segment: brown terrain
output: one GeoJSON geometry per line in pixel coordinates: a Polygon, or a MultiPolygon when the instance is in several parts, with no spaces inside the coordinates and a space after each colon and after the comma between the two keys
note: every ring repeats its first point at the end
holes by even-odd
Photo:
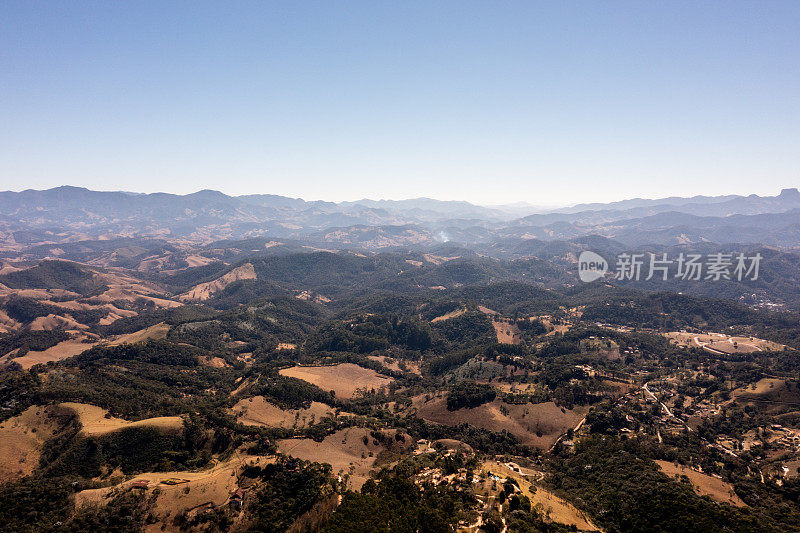
{"type": "Polygon", "coordinates": [[[378,390],[389,385],[394,379],[379,374],[373,370],[364,368],[352,363],[344,363],[339,365],[323,366],[296,366],[279,370],[281,375],[298,378],[313,384],[327,391],[334,391],[337,398],[353,398],[359,390],[378,390]]]}
{"type": "Polygon", "coordinates": [[[727,503],[739,507],[747,506],[735,492],[732,485],[718,478],[698,472],[690,468],[667,461],[659,460],[655,460],[661,470],[670,477],[680,477],[685,475],[688,478],[695,490],[700,495],[705,495],[721,503],[727,503]]]}
{"type": "MultiPolygon", "coordinates": [[[[84,265],[93,277],[92,284],[97,286],[101,291],[89,297],[83,297],[77,293],[61,289],[12,289],[0,283],[0,301],[13,297],[31,298],[60,309],[57,313],[35,318],[28,327],[34,331],[64,330],[75,335],[78,340],[82,331],[89,329],[89,326],[76,320],[77,312],[86,311],[100,312],[99,325],[108,325],[121,318],[136,316],[138,314],[134,309],[122,308],[147,302],[158,308],[171,308],[183,305],[179,302],[155,295],[164,293],[163,287],[153,283],[139,280],[119,268],[91,268],[84,265]]],[[[80,353],[79,343],[71,340],[52,348],[43,355],[32,353],[28,359],[17,361],[27,368],[38,362],[56,361],[80,353]],[[23,361],[34,361],[29,364],[23,361]]],[[[0,334],[18,330],[23,325],[12,319],[4,312],[0,311],[0,334]]]]}
{"type": "MultiPolygon", "coordinates": [[[[378,362],[390,370],[397,372],[401,372],[403,371],[400,367],[400,360],[386,356],[378,356],[372,355],[367,358],[378,362]]],[[[421,375],[420,363],[417,361],[402,360],[406,368],[406,371],[417,375],[421,375]]]]}
{"type": "Polygon", "coordinates": [[[53,406],[32,406],[19,415],[11,418],[0,423],[0,483],[13,480],[30,474],[38,465],[42,447],[47,440],[62,427],[64,421],[57,408],[53,406]]]}
{"type": "MultiPolygon", "coordinates": [[[[323,462],[331,464],[333,472],[341,475],[350,474],[349,488],[359,490],[367,479],[379,453],[387,449],[370,435],[370,430],[366,428],[350,427],[336,432],[324,438],[323,442],[317,442],[311,439],[286,439],[278,441],[279,452],[304,460],[323,462]]],[[[403,445],[410,445],[411,439],[406,435],[402,441],[403,445]]]]}
{"type": "Polygon", "coordinates": [[[453,318],[463,315],[467,312],[467,308],[461,308],[441,316],[436,317],[431,320],[431,323],[434,323],[447,320],[453,318]]]}
{"type": "Polygon", "coordinates": [[[297,428],[303,428],[321,421],[322,418],[335,416],[334,409],[325,404],[318,402],[312,402],[308,408],[284,410],[269,402],[261,396],[257,396],[240,400],[231,410],[238,422],[247,425],[270,427],[297,428]]]}
{"type": "Polygon", "coordinates": [[[59,404],[62,409],[66,409],[77,415],[82,427],[81,432],[86,435],[97,436],[124,429],[139,427],[151,427],[156,428],[166,433],[173,433],[182,432],[184,426],[182,418],[177,416],[156,417],[133,422],[110,416],[107,410],[93,405],[70,402],[59,404]]]}
{"type": "Polygon", "coordinates": [[[680,347],[699,347],[714,354],[725,354],[748,353],[763,351],[783,351],[787,347],[781,344],[766,340],[753,337],[739,337],[726,335],[718,333],[692,333],[683,331],[681,332],[671,332],[663,334],[674,344],[680,347]]]}
{"type": "Polygon", "coordinates": [[[21,365],[25,371],[37,364],[63,360],[81,353],[92,348],[96,344],[96,340],[83,336],[77,338],[65,340],[43,351],[30,351],[23,356],[11,359],[10,354],[0,358],[0,364],[4,364],[12,361],[21,365]],[[90,342],[83,342],[86,340],[90,342]]]}
{"type": "MultiPolygon", "coordinates": [[[[576,527],[580,531],[599,531],[598,527],[593,524],[584,513],[565,500],[555,495],[536,483],[538,475],[524,475],[510,468],[504,463],[493,460],[486,460],[482,465],[483,470],[496,476],[500,479],[511,478],[515,480],[524,495],[528,496],[533,507],[545,516],[547,520],[576,527]]],[[[528,469],[519,469],[523,472],[528,469]]]]}
{"type": "Polygon", "coordinates": [[[133,344],[150,340],[159,340],[165,338],[170,328],[170,326],[162,322],[146,328],[129,334],[121,335],[112,340],[109,345],[133,344]]]}
{"type": "Polygon", "coordinates": [[[223,290],[232,283],[239,280],[256,279],[256,274],[253,265],[249,263],[245,263],[222,276],[212,281],[199,284],[186,293],[179,295],[179,299],[183,301],[202,301],[207,300],[217,293],[223,290]]]}
{"type": "Polygon", "coordinates": [[[425,394],[414,397],[412,404],[417,416],[427,421],[452,426],[466,423],[495,432],[506,430],[515,436],[524,444],[532,445],[542,449],[549,449],[567,429],[574,428],[583,418],[589,409],[584,406],[578,406],[571,410],[559,407],[553,402],[519,405],[504,404],[500,399],[472,408],[466,408],[455,411],[448,411],[446,405],[446,396],[434,398],[425,403],[425,394]]]}
{"type": "Polygon", "coordinates": [[[790,409],[794,410],[800,408],[800,383],[796,381],[790,381],[774,378],[764,378],[755,383],[735,389],[732,393],[734,401],[741,404],[749,404],[758,405],[768,413],[776,413],[790,409]]]}
{"type": "Polygon", "coordinates": [[[493,319],[492,324],[495,330],[498,343],[513,344],[519,344],[521,341],[521,333],[517,325],[510,320],[506,319],[493,319]]]}
{"type": "Polygon", "coordinates": [[[179,527],[172,524],[172,518],[179,514],[186,512],[191,515],[192,511],[225,505],[236,490],[240,488],[240,473],[245,465],[252,464],[263,466],[275,461],[275,457],[249,455],[237,452],[229,458],[213,465],[210,469],[195,471],[149,472],[139,474],[130,479],[109,487],[84,490],[75,495],[75,503],[78,508],[89,505],[101,505],[117,495],[134,487],[143,487],[134,490],[142,490],[150,497],[155,498],[155,503],[151,511],[157,522],[148,526],[145,531],[182,531],[179,527]]]}

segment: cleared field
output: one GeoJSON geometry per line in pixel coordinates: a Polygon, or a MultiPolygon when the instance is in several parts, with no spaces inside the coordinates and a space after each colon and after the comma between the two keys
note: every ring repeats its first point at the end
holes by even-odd
{"type": "Polygon", "coordinates": [[[727,340],[716,342],[708,343],[705,347],[727,354],[750,353],[761,351],[761,349],[753,344],[745,343],[739,343],[735,341],[727,340]]]}
{"type": "Polygon", "coordinates": [[[159,340],[165,338],[170,328],[170,326],[162,322],[141,330],[132,333],[119,336],[108,344],[112,346],[123,344],[125,343],[132,344],[149,340],[159,340]]]}
{"type": "Polygon", "coordinates": [[[108,416],[108,411],[98,406],[69,402],[59,404],[60,407],[70,410],[77,415],[83,427],[81,432],[87,435],[97,436],[124,429],[138,427],[152,427],[167,432],[181,432],[184,426],[182,418],[177,416],[159,417],[151,418],[133,422],[118,418],[108,416]]]}
{"type": "MultiPolygon", "coordinates": [[[[336,432],[328,436],[321,442],[317,442],[311,439],[286,439],[278,441],[279,452],[301,459],[331,464],[334,473],[351,475],[349,487],[355,490],[359,490],[366,480],[378,454],[387,449],[371,437],[369,429],[365,428],[350,427],[336,432]]],[[[412,443],[410,437],[404,436],[404,445],[412,443]]]]}
{"type": "Polygon", "coordinates": [[[18,363],[26,370],[37,364],[63,360],[81,353],[92,348],[96,344],[95,342],[87,343],[83,342],[83,337],[75,339],[71,339],[61,342],[54,346],[43,351],[30,351],[22,357],[16,358],[12,360],[18,363]]]}
{"type": "Polygon", "coordinates": [[[198,360],[202,365],[214,368],[224,368],[230,366],[223,358],[215,356],[198,356],[198,360]]]}
{"type": "Polygon", "coordinates": [[[267,401],[261,396],[254,397],[240,400],[232,409],[232,413],[237,417],[237,421],[243,424],[268,427],[303,428],[318,422],[323,418],[334,416],[334,410],[328,405],[318,402],[312,402],[308,409],[296,409],[284,410],[267,401]]]}
{"type": "Polygon", "coordinates": [[[214,260],[203,256],[195,255],[190,255],[185,258],[186,263],[190,268],[195,267],[204,266],[213,262],[214,260]]]}
{"type": "Polygon", "coordinates": [[[31,474],[38,464],[41,453],[42,445],[63,425],[56,409],[51,406],[32,406],[18,416],[10,418],[0,424],[0,483],[19,478],[31,474]]]}
{"type": "Polygon", "coordinates": [[[610,360],[614,360],[620,358],[619,345],[611,339],[600,337],[602,338],[595,338],[583,339],[580,343],[582,351],[603,355],[610,360]]]}
{"type": "Polygon", "coordinates": [[[431,323],[434,323],[443,321],[463,315],[467,312],[467,308],[461,308],[441,316],[436,317],[431,320],[431,323]]]}
{"type": "Polygon", "coordinates": [[[800,476],[800,459],[794,459],[794,460],[786,462],[784,466],[788,469],[787,477],[795,477],[800,476]]]}
{"type": "Polygon", "coordinates": [[[755,395],[760,396],[769,394],[780,391],[781,389],[785,388],[786,381],[782,379],[772,378],[763,378],[757,382],[747,386],[736,389],[733,393],[734,396],[740,396],[755,395]]]}
{"type": "Polygon", "coordinates": [[[499,391],[507,393],[531,393],[541,388],[541,385],[538,386],[533,383],[517,383],[495,382],[490,384],[499,391]]]}
{"type": "Polygon", "coordinates": [[[153,294],[162,293],[163,289],[159,286],[155,284],[137,279],[131,276],[121,269],[110,268],[105,272],[96,274],[102,278],[103,283],[109,287],[104,293],[92,299],[112,303],[119,300],[136,301],[142,299],[152,302],[156,307],[163,308],[171,308],[181,306],[181,303],[170,299],[152,296],[153,294]]]}
{"type": "Polygon", "coordinates": [[[530,482],[530,478],[523,476],[512,470],[502,463],[492,460],[487,460],[482,465],[482,469],[501,478],[511,478],[516,481],[523,494],[529,498],[533,507],[543,514],[549,521],[569,525],[573,525],[580,531],[600,531],[597,527],[579,510],[570,503],[541,487],[530,482]]]}
{"type": "Polygon", "coordinates": [[[721,334],[711,333],[706,333],[676,332],[669,332],[662,334],[668,338],[674,340],[683,345],[690,345],[694,343],[695,347],[700,343],[705,343],[717,341],[727,337],[721,334]]]}
{"type": "MultiPolygon", "coordinates": [[[[114,486],[81,491],[75,495],[76,507],[104,504],[110,499],[120,493],[131,489],[131,485],[138,482],[148,482],[148,487],[144,489],[147,494],[156,498],[152,513],[157,520],[163,523],[171,522],[171,518],[181,513],[209,504],[216,506],[224,505],[229,499],[232,493],[238,489],[238,474],[245,464],[257,464],[262,466],[275,461],[274,457],[235,454],[227,460],[217,464],[210,469],[197,472],[183,471],[142,473],[129,480],[114,486]],[[171,479],[184,481],[173,485],[162,482],[171,479]],[[154,489],[158,489],[158,493],[154,494],[154,489]]],[[[155,524],[155,531],[163,530],[159,524],[155,524]]],[[[178,529],[169,527],[169,531],[178,529]]]]}
{"type": "MultiPolygon", "coordinates": [[[[548,331],[547,336],[553,336],[560,333],[561,334],[567,333],[571,329],[572,325],[570,324],[556,324],[551,326],[552,330],[548,331]]],[[[547,324],[544,325],[547,327],[547,324]]]]}
{"type": "Polygon", "coordinates": [[[69,330],[77,330],[77,331],[89,329],[89,327],[74,320],[73,319],[53,314],[52,314],[34,319],[29,326],[32,331],[50,331],[58,329],[69,330]]]}
{"type": "Polygon", "coordinates": [[[283,350],[292,350],[296,349],[296,344],[292,343],[279,343],[276,349],[280,351],[283,350]]]}
{"type": "Polygon", "coordinates": [[[730,337],[723,340],[715,341],[707,344],[708,347],[721,352],[729,354],[744,353],[749,353],[761,351],[783,351],[785,346],[774,342],[752,337],[730,337]]]}
{"type": "Polygon", "coordinates": [[[428,421],[451,426],[467,423],[474,426],[497,432],[505,430],[516,436],[524,444],[532,445],[544,450],[552,446],[561,434],[574,427],[582,420],[588,410],[587,406],[579,406],[572,410],[563,409],[552,402],[520,405],[504,404],[498,399],[474,408],[467,408],[449,412],[446,407],[446,397],[434,398],[426,403],[424,394],[413,398],[412,407],[416,409],[416,416],[428,421]]]}
{"type": "Polygon", "coordinates": [[[753,337],[733,337],[718,333],[669,332],[664,334],[674,344],[681,347],[700,347],[712,353],[725,354],[748,353],[760,351],[781,351],[785,349],[784,345],[770,341],[753,337]]]}
{"type": "Polygon", "coordinates": [[[7,315],[4,311],[0,310],[0,333],[7,333],[16,329],[21,326],[21,324],[7,315]]]}
{"type": "Polygon", "coordinates": [[[722,480],[712,476],[695,471],[683,465],[677,465],[671,462],[660,460],[655,460],[661,470],[670,477],[680,476],[685,475],[690,481],[696,492],[701,495],[706,495],[719,502],[726,503],[739,507],[747,506],[735,493],[732,485],[722,480]]]}
{"type": "Polygon", "coordinates": [[[505,320],[493,320],[492,324],[496,333],[498,343],[513,344],[519,344],[521,341],[521,332],[516,324],[505,320]]]}
{"type": "Polygon", "coordinates": [[[390,384],[394,379],[379,374],[373,370],[364,368],[351,363],[344,363],[339,365],[325,366],[297,366],[279,370],[281,375],[301,379],[317,386],[327,391],[333,390],[338,398],[353,398],[359,390],[377,390],[390,384]]]}
{"type": "MultiPolygon", "coordinates": [[[[400,360],[384,356],[368,356],[368,359],[379,362],[388,369],[398,372],[404,371],[400,367],[400,360]]],[[[403,360],[407,372],[409,372],[417,375],[421,375],[421,370],[419,362],[413,361],[403,360]]]]}
{"type": "Polygon", "coordinates": [[[800,383],[773,378],[764,378],[755,383],[735,389],[732,393],[733,399],[738,403],[750,403],[758,405],[767,412],[776,413],[790,409],[794,410],[800,407],[800,383]]]}
{"type": "Polygon", "coordinates": [[[235,281],[257,278],[253,265],[249,263],[245,263],[222,276],[212,281],[199,284],[186,293],[180,295],[178,298],[183,301],[203,301],[208,299],[218,292],[222,290],[235,281]]]}
{"type": "Polygon", "coordinates": [[[446,262],[460,258],[460,256],[439,256],[427,253],[422,255],[426,261],[431,263],[435,265],[440,265],[446,262]]]}
{"type": "Polygon", "coordinates": [[[10,263],[4,261],[0,263],[0,275],[3,275],[22,270],[24,269],[19,268],[10,263]]]}

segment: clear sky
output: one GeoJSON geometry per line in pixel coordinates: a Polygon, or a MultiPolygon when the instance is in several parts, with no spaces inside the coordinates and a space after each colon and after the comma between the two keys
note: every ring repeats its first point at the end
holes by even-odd
{"type": "Polygon", "coordinates": [[[189,192],[210,187],[229,194],[268,193],[327,200],[428,197],[490,203],[566,204],[637,197],[738,193],[776,194],[780,188],[800,185],[800,2],[493,2],[286,1],[282,2],[40,2],[4,0],[0,5],[0,191],[71,184],[102,190],[189,192]]]}

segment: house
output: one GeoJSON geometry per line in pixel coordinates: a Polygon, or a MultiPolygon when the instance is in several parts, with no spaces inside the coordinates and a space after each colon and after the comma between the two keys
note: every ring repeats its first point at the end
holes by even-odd
{"type": "Polygon", "coordinates": [[[243,505],[243,501],[247,491],[246,489],[239,488],[231,494],[229,504],[232,508],[237,509],[241,509],[243,505]]]}

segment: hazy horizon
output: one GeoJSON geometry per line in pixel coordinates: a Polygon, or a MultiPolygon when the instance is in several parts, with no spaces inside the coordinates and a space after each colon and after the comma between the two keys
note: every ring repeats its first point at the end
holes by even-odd
{"type": "MultiPolygon", "coordinates": [[[[136,195],[163,194],[174,194],[180,196],[190,195],[206,191],[220,192],[230,197],[234,197],[258,195],[270,195],[302,200],[307,202],[324,201],[336,203],[357,203],[361,201],[390,202],[397,202],[419,200],[431,200],[443,202],[465,202],[478,206],[489,208],[513,208],[534,210],[538,212],[573,207],[584,204],[605,203],[612,203],[637,200],[652,201],[673,198],[714,197],[737,196],[745,197],[756,193],[751,192],[741,193],[721,192],[712,195],[694,194],[661,196],[653,197],[619,197],[604,201],[570,202],[558,204],[536,204],[520,200],[514,202],[498,203],[475,202],[456,198],[436,198],[428,196],[413,196],[398,198],[376,198],[364,197],[340,200],[331,200],[324,198],[314,198],[286,195],[269,192],[247,192],[240,194],[230,194],[218,189],[200,189],[177,193],[161,190],[139,191],[119,189],[97,189],[70,184],[63,184],[45,189],[35,189],[29,188],[0,190],[0,193],[7,192],[43,191],[63,187],[83,188],[95,192],[103,192],[120,193],[136,195]]],[[[778,196],[784,189],[798,189],[794,186],[789,185],[757,196],[771,197],[778,196]]]]}

